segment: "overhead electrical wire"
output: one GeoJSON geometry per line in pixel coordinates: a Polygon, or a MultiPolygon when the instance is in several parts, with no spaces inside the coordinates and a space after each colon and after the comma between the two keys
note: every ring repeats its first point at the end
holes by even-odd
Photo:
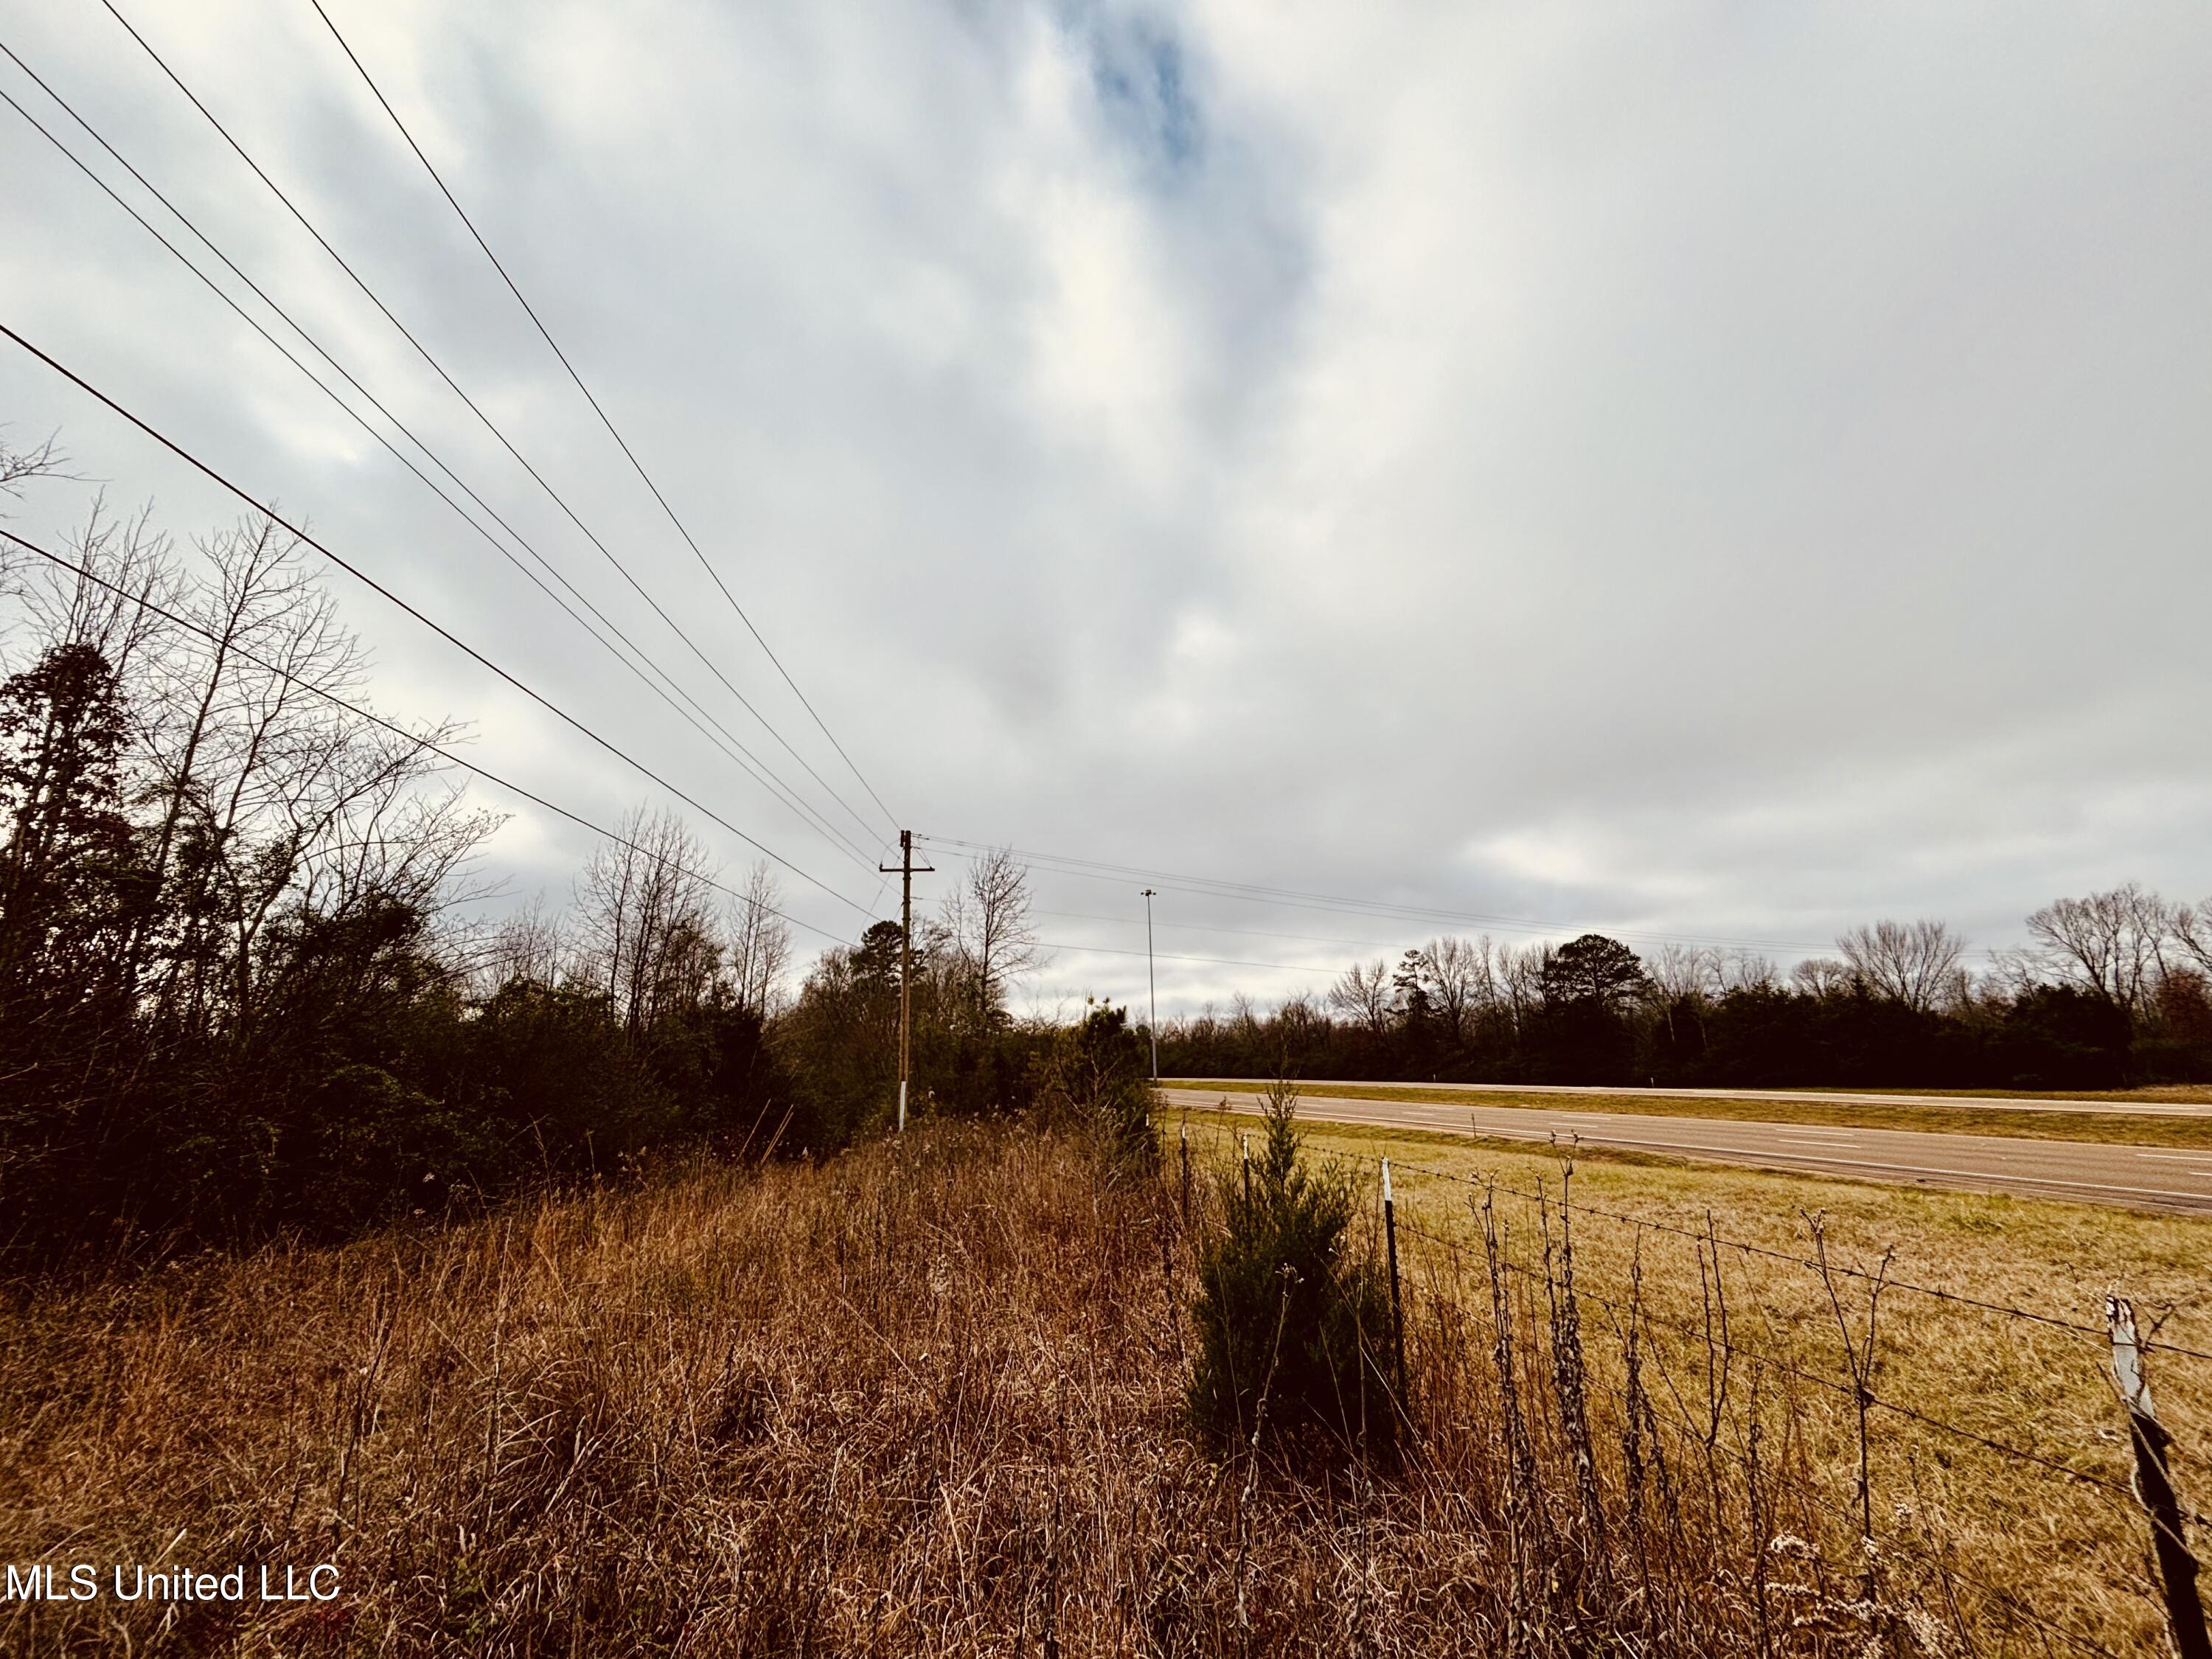
{"type": "MultiPolygon", "coordinates": [[[[1376,950],[1395,950],[1401,947],[1396,942],[1356,939],[1221,927],[1202,922],[1180,922],[1161,920],[1152,924],[1161,931],[1179,931],[1332,945],[1376,950]]],[[[1142,916],[1120,916],[1039,909],[1031,914],[1049,918],[1096,921],[1117,926],[1137,927],[1146,925],[1142,916]]]]}
{"type": "Polygon", "coordinates": [[[872,915],[866,908],[750,836],[544,696],[270,506],[256,500],[249,492],[5,324],[0,323],[1,334],[213,482],[310,547],[582,736],[775,863],[862,915],[872,915]]]}
{"type": "Polygon", "coordinates": [[[515,299],[711,579],[820,731],[894,828],[897,820],[797,684],[717,571],[558,343],[360,59],[318,0],[309,0],[329,32],[515,299]]]}
{"type": "MultiPolygon", "coordinates": [[[[15,533],[0,527],[0,537],[152,614],[192,632],[254,666],[276,676],[440,757],[442,760],[605,838],[659,863],[678,862],[459,755],[447,748],[316,684],[264,659],[234,641],[226,642],[209,629],[15,533]]],[[[772,905],[766,904],[696,870],[690,871],[705,884],[823,937],[842,943],[840,936],[772,905]]]]}
{"type": "MultiPolygon", "coordinates": [[[[916,839],[965,860],[996,851],[1006,851],[1036,867],[1081,878],[1120,882],[1142,880],[1188,894],[1246,901],[1269,905],[1418,921],[1468,924],[1548,935],[1575,931],[1573,925],[1317,893],[1007,848],[917,832],[916,839]]],[[[1644,930],[1617,930],[1615,936],[1626,940],[1787,951],[1819,951],[1829,945],[1796,941],[1657,933],[1644,930]]]]}
{"type": "Polygon", "coordinates": [[[1236,958],[1224,958],[1050,941],[1040,939],[1036,942],[1043,948],[1082,954],[1102,954],[1171,962],[1260,968],[1336,976],[1341,971],[1334,966],[1281,963],[1236,958]]]}
{"type": "Polygon", "coordinates": [[[872,837],[876,832],[761,712],[578,514],[362,276],[111,0],[100,0],[103,6],[278,201],[537,484],[691,653],[854,822],[872,837]]]}
{"type": "Polygon", "coordinates": [[[6,103],[230,308],[597,641],[733,763],[865,870],[873,866],[850,837],[821,815],[606,615],[275,300],[3,41],[0,50],[323,360],[533,559],[629,652],[627,657],[580,616],[343,398],[290,350],[39,119],[1,88],[0,100],[6,103]],[[670,689],[690,706],[689,711],[670,696],[670,689]],[[647,676],[648,667],[669,689],[647,676]]]}

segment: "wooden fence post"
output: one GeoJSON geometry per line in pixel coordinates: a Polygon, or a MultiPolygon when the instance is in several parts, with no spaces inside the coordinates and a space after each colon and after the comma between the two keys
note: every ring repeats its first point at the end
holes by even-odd
{"type": "Polygon", "coordinates": [[[1407,1393],[1398,1254],[1395,1238],[1394,1196],[1388,1158],[1381,1160],[1382,1202],[1389,1283],[1395,1382],[1402,1412],[1407,1393]]]}
{"type": "Polygon", "coordinates": [[[2186,1544],[2181,1506],[2166,1455],[2172,1438],[2155,1415],[2131,1303],[2115,1295],[2106,1297],[2106,1310],[2111,1338],[2112,1370],[2128,1415],[2136,1465],[2135,1492],[2152,1522],[2154,1547],[2162,1583],[2170,1639],[2178,1659],[2212,1659],[2212,1646],[2197,1583],[2198,1565],[2186,1544]]]}

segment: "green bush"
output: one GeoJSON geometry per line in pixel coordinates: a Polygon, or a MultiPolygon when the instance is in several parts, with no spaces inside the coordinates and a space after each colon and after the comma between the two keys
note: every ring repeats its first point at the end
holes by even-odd
{"type": "Polygon", "coordinates": [[[1089,1007],[1082,1022],[1055,1033],[1049,1048],[1042,1057],[1033,1095],[1037,1109],[1048,1120],[1068,1123],[1094,1137],[1114,1167],[1130,1171],[1150,1171],[1158,1163],[1158,1145],[1153,1127],[1154,1091],[1149,1079],[1146,1044],[1128,1022],[1126,1009],[1101,1004],[1089,1007]]]}
{"type": "Polygon", "coordinates": [[[1311,1167],[1304,1161],[1294,1124],[1297,1095],[1293,1085],[1279,1082],[1267,1097],[1265,1134],[1249,1171],[1230,1170],[1220,1190],[1221,1219],[1199,1243],[1199,1290],[1193,1310],[1200,1343],[1188,1404],[1194,1425],[1216,1443],[1249,1443],[1261,1419],[1273,1444],[1301,1460],[1373,1459],[1395,1451],[1398,1418],[1389,1382],[1389,1304],[1384,1272],[1370,1255],[1358,1251],[1352,1227],[1358,1206],[1351,1177],[1340,1166],[1311,1167]]]}

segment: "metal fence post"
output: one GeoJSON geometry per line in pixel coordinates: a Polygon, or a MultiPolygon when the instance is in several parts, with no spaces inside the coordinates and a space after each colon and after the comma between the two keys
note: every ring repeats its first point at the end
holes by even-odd
{"type": "Polygon", "coordinates": [[[1407,1391],[1397,1245],[1395,1241],[1395,1206],[1389,1165],[1387,1157],[1381,1160],[1382,1204],[1389,1273],[1395,1381],[1401,1407],[1407,1391]]]}
{"type": "Polygon", "coordinates": [[[2212,1646],[2197,1587],[2198,1564],[2187,1547],[2180,1504],[2166,1455],[2172,1437],[2156,1418],[2131,1303],[2123,1297],[2108,1296],[2105,1309],[2111,1336],[2112,1370],[2128,1416],[2136,1465],[2135,1492],[2152,1522],[2154,1548],[2161,1578],[2170,1638],[2178,1659],[2212,1659],[2212,1646]]]}
{"type": "Polygon", "coordinates": [[[1251,1190],[1250,1163],[1248,1137],[1241,1131],[1238,1137],[1242,1167],[1243,1196],[1248,1204],[1250,1200],[1251,1190]]]}
{"type": "Polygon", "coordinates": [[[1183,1224],[1188,1226],[1190,1217],[1190,1160],[1187,1122],[1180,1129],[1180,1207],[1183,1224]]]}

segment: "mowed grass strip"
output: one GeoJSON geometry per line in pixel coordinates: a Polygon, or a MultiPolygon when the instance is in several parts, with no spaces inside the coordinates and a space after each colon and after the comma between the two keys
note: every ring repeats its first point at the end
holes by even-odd
{"type": "MultiPolygon", "coordinates": [[[[1877,1545],[1907,1551],[1932,1535],[1997,1590],[2122,1652],[2144,1638],[2146,1522],[2124,1493],[2130,1474],[2124,1425],[2109,1377],[2102,1301],[2118,1290],[2165,1342],[2212,1355],[2212,1222],[2057,1202],[1757,1171],[1583,1149],[1571,1164],[1572,1248],[1585,1328],[1613,1333],[1633,1300],[1652,1315],[1660,1340],[1646,1358],[1667,1380],[1644,1379],[1661,1402],[1705,1395],[1709,1350],[1701,1335],[1724,1305],[1739,1405],[1755,1389],[1792,1391],[1792,1444],[1767,1446],[1768,1456],[1802,1457],[1830,1511],[1846,1521],[1856,1512],[1857,1429],[1844,1331],[1863,1341],[1871,1283],[1842,1270],[1826,1281],[1814,1267],[1817,1224],[1834,1267],[1876,1273],[1887,1253],[1889,1283],[1875,1306],[1869,1462],[1877,1545]],[[1927,1291],[2035,1313],[2055,1323],[2011,1317],[1927,1291]],[[1706,1267],[1718,1255],[1720,1303],[1706,1267]],[[2008,1458],[1972,1437],[2019,1449],[2008,1458]]],[[[1379,1204],[1378,1158],[1392,1159],[1404,1280],[1412,1297],[1486,1306],[1480,1217],[1485,1181],[1495,1182],[1494,1212],[1518,1261],[1539,1267],[1559,1224],[1523,1194],[1559,1195],[1565,1163],[1514,1142],[1312,1121],[1303,1127],[1311,1153],[1347,1159],[1379,1204]]],[[[2148,1363],[2185,1501],[2212,1513],[2212,1360],[2154,1349],[2148,1363]]],[[[1194,1154],[1226,1165],[1249,1116],[1190,1113],[1194,1154]]],[[[1593,1384],[1601,1398],[1622,1388],[1618,1341],[1592,1344],[1593,1384]]],[[[1678,1442],[1705,1428],[1694,1406],[1671,1429],[1678,1442]]]]}
{"type": "MultiPolygon", "coordinates": [[[[2089,1101],[2115,1104],[2212,1104],[2212,1085],[2199,1084],[2163,1084],[2116,1090],[2075,1090],[2050,1092],[2047,1097],[2054,1101],[2089,1101]]],[[[1838,1090],[1820,1085],[1777,1085],[1772,1091],[1778,1094],[1839,1092],[1900,1096],[1937,1096],[1964,1100],[1989,1099],[2038,1099],[2039,1091],[2021,1089],[1989,1089],[1908,1088],[1881,1085],[1838,1090]]]]}
{"type": "MultiPolygon", "coordinates": [[[[1302,1087],[1315,1099],[1344,1099],[1680,1117],[2147,1146],[2182,1149],[2212,1148],[2212,1117],[2168,1117],[1913,1103],[1674,1096],[1638,1093],[1575,1095],[1468,1091],[1415,1085],[1316,1084],[1302,1087]]],[[[1166,1079],[1162,1087],[1242,1095],[1261,1095],[1269,1085],[1254,1079],[1166,1079]]]]}

